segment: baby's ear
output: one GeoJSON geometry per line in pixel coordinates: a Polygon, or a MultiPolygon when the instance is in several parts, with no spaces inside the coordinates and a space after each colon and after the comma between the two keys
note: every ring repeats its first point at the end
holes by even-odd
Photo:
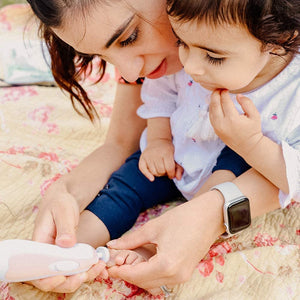
{"type": "MultiPolygon", "coordinates": [[[[279,41],[282,45],[286,44],[286,43],[290,45],[294,43],[299,34],[299,31],[297,30],[296,29],[293,33],[293,34],[286,33],[282,35],[282,37],[279,41]]],[[[273,54],[281,56],[286,54],[287,52],[283,47],[279,45],[274,45],[270,44],[266,46],[266,50],[269,51],[270,54],[273,54]],[[269,48],[270,45],[270,50],[269,48]]]]}
{"type": "Polygon", "coordinates": [[[297,36],[298,38],[299,32],[298,30],[295,30],[293,36],[291,37],[291,41],[293,41],[297,36]]]}
{"type": "Polygon", "coordinates": [[[282,56],[286,54],[286,50],[282,47],[278,45],[274,46],[273,44],[271,47],[271,44],[269,49],[268,47],[269,54],[280,56],[282,56]]]}

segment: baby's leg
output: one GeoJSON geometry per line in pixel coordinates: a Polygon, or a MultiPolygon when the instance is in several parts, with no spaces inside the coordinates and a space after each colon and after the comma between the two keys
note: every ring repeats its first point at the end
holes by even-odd
{"type": "Polygon", "coordinates": [[[110,236],[109,232],[107,228],[104,224],[96,215],[91,212],[87,210],[85,210],[81,213],[77,230],[77,242],[81,243],[85,243],[89,244],[95,248],[106,245],[106,243],[110,240],[110,236]]]}
{"type": "Polygon", "coordinates": [[[129,157],[123,165],[118,170],[113,173],[104,187],[81,215],[78,230],[78,241],[91,244],[92,246],[96,247],[105,245],[109,240],[118,238],[132,227],[136,221],[140,213],[145,210],[158,204],[164,203],[172,200],[181,195],[173,181],[166,177],[162,177],[156,178],[154,182],[150,182],[139,170],[138,166],[140,154],[140,150],[129,157]]]}
{"type": "Polygon", "coordinates": [[[146,261],[156,253],[156,249],[154,245],[148,245],[132,250],[120,250],[110,249],[110,259],[107,265],[109,267],[117,265],[121,265],[128,264],[133,265],[141,262],[146,261]]]}

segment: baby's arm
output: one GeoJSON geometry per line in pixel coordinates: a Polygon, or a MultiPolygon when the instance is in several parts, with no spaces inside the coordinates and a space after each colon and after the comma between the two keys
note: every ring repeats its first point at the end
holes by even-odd
{"type": "Polygon", "coordinates": [[[226,145],[221,152],[217,159],[216,165],[214,167],[210,176],[202,186],[198,192],[196,193],[195,197],[210,190],[215,185],[229,181],[232,181],[247,171],[252,167],[247,164],[245,160],[235,152],[226,145]]]}
{"type": "Polygon", "coordinates": [[[147,146],[143,152],[140,158],[139,165],[140,171],[151,181],[153,181],[155,177],[153,176],[163,176],[167,175],[171,179],[175,178],[180,179],[183,171],[181,167],[174,161],[174,148],[172,138],[170,123],[170,119],[166,117],[157,117],[155,118],[151,118],[147,120],[147,146]]]}
{"type": "Polygon", "coordinates": [[[261,128],[260,114],[259,113],[251,100],[244,96],[238,95],[237,99],[245,114],[240,114],[235,107],[227,91],[223,91],[217,90],[212,94],[210,108],[210,119],[217,135],[222,139],[224,143],[237,153],[244,158],[246,162],[268,179],[276,186],[285,193],[288,194],[289,192],[285,161],[283,155],[282,146],[277,144],[267,137],[263,135],[261,128]]]}

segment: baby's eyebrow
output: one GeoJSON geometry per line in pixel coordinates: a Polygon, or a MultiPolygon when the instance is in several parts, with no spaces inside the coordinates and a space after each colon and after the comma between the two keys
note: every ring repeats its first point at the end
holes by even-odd
{"type": "Polygon", "coordinates": [[[115,40],[119,38],[126,29],[131,22],[135,16],[135,14],[134,14],[128,18],[124,23],[119,26],[119,27],[107,42],[106,41],[105,48],[107,49],[112,45],[115,40]]]}
{"type": "MultiPolygon", "coordinates": [[[[205,46],[193,43],[191,44],[193,47],[200,48],[209,52],[214,53],[220,55],[229,55],[230,53],[229,51],[221,50],[217,49],[209,48],[205,46]]],[[[175,36],[178,40],[180,40],[186,44],[187,44],[186,42],[179,37],[176,33],[172,27],[172,31],[175,36]]]]}

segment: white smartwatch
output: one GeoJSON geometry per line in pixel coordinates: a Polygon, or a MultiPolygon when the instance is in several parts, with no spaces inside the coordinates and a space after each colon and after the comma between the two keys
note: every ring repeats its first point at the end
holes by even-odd
{"type": "Polygon", "coordinates": [[[212,187],[211,190],[217,189],[223,196],[224,200],[223,212],[224,218],[224,224],[226,228],[226,232],[221,236],[228,237],[237,233],[241,231],[250,226],[251,222],[250,205],[249,200],[239,189],[234,183],[230,182],[226,182],[212,187]]]}

